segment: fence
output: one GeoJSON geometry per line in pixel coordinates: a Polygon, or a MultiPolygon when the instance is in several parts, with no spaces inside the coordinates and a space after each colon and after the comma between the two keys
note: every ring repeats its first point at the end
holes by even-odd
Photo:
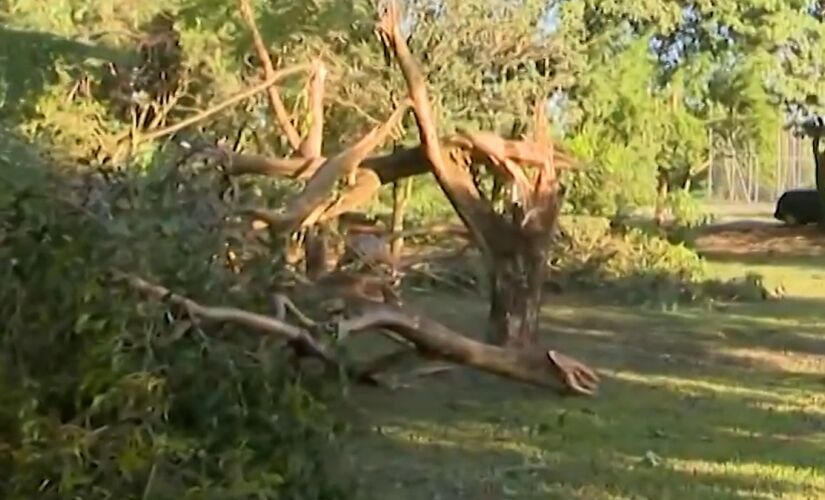
{"type": "Polygon", "coordinates": [[[798,188],[813,188],[815,184],[815,166],[812,152],[811,139],[796,137],[789,131],[781,131],[777,137],[777,157],[774,165],[761,165],[758,159],[751,151],[731,148],[719,143],[711,135],[711,143],[715,145],[711,152],[706,188],[707,197],[710,201],[751,204],[773,202],[786,190],[798,188]]]}

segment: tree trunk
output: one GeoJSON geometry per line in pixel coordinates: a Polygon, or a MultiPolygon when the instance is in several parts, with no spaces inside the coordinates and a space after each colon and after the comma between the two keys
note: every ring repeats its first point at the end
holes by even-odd
{"type": "Polygon", "coordinates": [[[326,257],[328,244],[320,226],[314,226],[307,229],[305,237],[305,271],[309,278],[314,280],[326,273],[326,257]]]}
{"type": "Polygon", "coordinates": [[[404,229],[404,219],[406,207],[411,192],[412,178],[407,178],[393,183],[393,207],[391,225],[390,229],[392,234],[391,247],[390,249],[392,257],[398,263],[402,257],[404,242],[403,236],[400,236],[404,229]]]}
{"type": "Polygon", "coordinates": [[[342,254],[342,250],[334,244],[332,235],[337,227],[338,221],[336,218],[308,228],[305,239],[305,273],[313,280],[335,269],[342,254]]]}
{"type": "Polygon", "coordinates": [[[495,259],[491,280],[489,341],[497,345],[516,348],[525,348],[537,344],[539,317],[542,304],[542,292],[546,266],[546,250],[541,250],[530,244],[519,245],[517,254],[495,259]]]}
{"type": "Polygon", "coordinates": [[[663,226],[665,221],[666,208],[668,192],[668,171],[660,167],[657,173],[657,184],[654,219],[657,226],[663,226]]]}
{"type": "Polygon", "coordinates": [[[819,194],[820,202],[820,211],[819,226],[825,228],[825,152],[820,151],[820,136],[815,136],[813,140],[813,151],[815,163],[815,178],[816,188],[819,194]]]}

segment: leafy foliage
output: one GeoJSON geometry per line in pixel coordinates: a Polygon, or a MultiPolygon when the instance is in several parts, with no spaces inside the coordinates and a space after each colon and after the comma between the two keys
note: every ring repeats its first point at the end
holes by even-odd
{"type": "MultiPolygon", "coordinates": [[[[43,169],[34,153],[29,164],[10,163],[21,156],[2,155],[0,194],[0,257],[3,261],[0,318],[5,328],[0,338],[0,422],[0,464],[4,477],[0,487],[2,498],[296,498],[352,498],[349,484],[337,472],[336,438],[345,430],[326,404],[334,404],[339,385],[301,376],[290,368],[282,349],[273,342],[265,344],[247,332],[195,322],[184,313],[144,300],[112,278],[115,270],[143,272],[207,302],[259,305],[263,300],[229,269],[223,256],[228,234],[211,224],[222,221],[210,200],[211,179],[176,168],[156,169],[154,175],[128,174],[113,184],[97,184],[89,177],[84,187],[43,169]]],[[[25,144],[4,144],[3,151],[26,151],[25,144]]]]}
{"type": "MultiPolygon", "coordinates": [[[[173,68],[180,100],[154,126],[173,122],[235,94],[255,76],[250,40],[232,2],[221,0],[103,0],[0,1],[0,111],[11,130],[0,129],[0,263],[0,323],[0,495],[4,498],[353,498],[352,486],[339,469],[339,437],[346,430],[332,412],[342,384],[294,372],[280,349],[238,329],[199,324],[184,312],[146,301],[111,278],[113,269],[135,271],[206,302],[229,303],[260,310],[279,268],[277,240],[252,241],[232,212],[241,205],[277,205],[293,187],[284,181],[241,181],[229,186],[214,168],[182,162],[173,146],[132,142],[143,130],[134,117],[167,98],[144,84],[173,68]],[[175,59],[159,67],[142,52],[154,18],[171,12],[175,59]],[[112,96],[131,72],[138,74],[125,103],[112,96]],[[40,145],[38,152],[17,138],[17,133],[40,145]],[[105,166],[106,180],[88,173],[105,166]]],[[[690,192],[691,178],[711,147],[751,150],[765,174],[775,158],[775,137],[783,122],[783,103],[821,109],[823,16],[807,2],[723,1],[559,1],[415,0],[407,2],[410,45],[422,61],[442,133],[485,128],[507,136],[522,134],[533,101],[549,98],[557,132],[587,164],[568,184],[568,206],[573,212],[608,215],[654,202],[657,171],[668,173],[668,201],[680,226],[701,222],[704,216],[690,192]]],[[[389,114],[403,85],[373,40],[373,1],[259,2],[255,4],[263,34],[280,65],[322,57],[328,70],[324,151],[336,153],[389,114]]],[[[764,298],[767,294],[759,275],[730,282],[708,281],[703,260],[693,251],[636,228],[610,228],[607,219],[576,219],[565,225],[566,237],[555,250],[556,278],[570,287],[601,288],[630,300],[672,307],[683,302],[764,298]]],[[[187,134],[237,143],[237,148],[282,156],[288,151],[261,95],[187,134]]],[[[454,213],[434,182],[419,178],[407,214],[422,223],[454,213]]],[[[291,80],[281,90],[300,131],[309,124],[306,87],[291,80]]],[[[369,210],[386,211],[391,197],[384,191],[369,210]]],[[[395,141],[399,144],[416,136],[411,120],[395,141]]],[[[477,271],[474,284],[488,277],[477,271]]]]}
{"type": "Polygon", "coordinates": [[[554,280],[564,289],[599,289],[628,303],[645,303],[671,309],[681,304],[739,300],[746,301],[762,300],[770,295],[760,277],[755,275],[727,281],[710,279],[704,260],[694,251],[683,244],[673,244],[666,239],[637,228],[614,223],[605,218],[585,216],[570,216],[561,221],[562,237],[559,241],[552,264],[556,270],[554,280]]]}
{"type": "Polygon", "coordinates": [[[655,191],[654,182],[661,139],[658,107],[653,97],[653,82],[656,72],[655,65],[648,51],[646,39],[639,39],[613,56],[609,64],[604,60],[597,62],[580,82],[571,100],[571,105],[576,107],[579,120],[572,130],[568,145],[576,153],[588,161],[589,168],[571,183],[569,201],[575,211],[606,215],[615,213],[619,207],[644,205],[653,202],[655,191]]]}

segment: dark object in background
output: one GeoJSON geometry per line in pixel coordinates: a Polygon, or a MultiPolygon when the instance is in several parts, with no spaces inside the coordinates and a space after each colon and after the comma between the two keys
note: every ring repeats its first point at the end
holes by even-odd
{"type": "Polygon", "coordinates": [[[818,192],[816,189],[799,189],[787,191],[783,193],[777,202],[776,209],[774,215],[775,218],[784,222],[789,225],[806,225],[816,223],[820,221],[823,210],[822,201],[818,192]]]}

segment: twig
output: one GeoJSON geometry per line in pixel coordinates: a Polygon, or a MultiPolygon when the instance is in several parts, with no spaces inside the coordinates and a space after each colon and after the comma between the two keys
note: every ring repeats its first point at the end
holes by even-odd
{"type": "Polygon", "coordinates": [[[351,109],[364,118],[374,124],[380,124],[382,121],[374,117],[367,112],[360,106],[356,103],[350,100],[345,99],[339,96],[335,96],[330,98],[334,103],[351,109]]]}

